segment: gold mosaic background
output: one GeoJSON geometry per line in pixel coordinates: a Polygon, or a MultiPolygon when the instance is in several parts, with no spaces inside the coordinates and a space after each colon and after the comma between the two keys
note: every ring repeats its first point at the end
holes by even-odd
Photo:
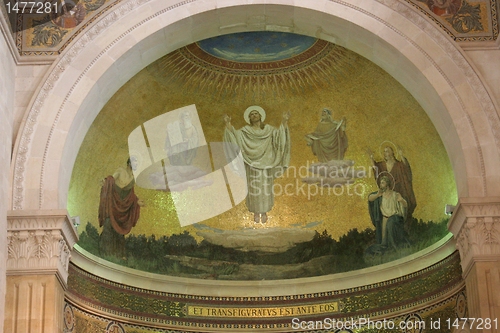
{"type": "MultiPolygon", "coordinates": [[[[111,174],[120,166],[124,166],[128,156],[127,138],[131,131],[146,121],[164,113],[191,104],[196,105],[207,142],[221,141],[224,127],[223,114],[231,115],[234,127],[238,128],[244,125],[243,112],[249,105],[261,105],[267,112],[266,123],[277,126],[280,122],[283,111],[291,110],[292,116],[289,124],[292,142],[291,166],[297,168],[316,161],[303,136],[315,130],[322,107],[333,109],[335,120],[346,116],[349,145],[345,158],[356,161],[356,165],[369,168],[370,161],[365,149],[371,148],[379,160],[380,144],[386,140],[401,146],[412,167],[414,187],[417,203],[414,218],[437,221],[444,218],[444,204],[455,204],[457,200],[455,184],[449,160],[438,134],[424,111],[410,94],[388,74],[369,61],[349,51],[332,48],[321,59],[314,62],[284,69],[271,75],[284,77],[283,85],[271,86],[265,75],[257,78],[250,73],[240,73],[241,85],[228,87],[228,73],[218,72],[217,78],[206,77],[212,69],[200,67],[182,74],[179,70],[185,67],[185,58],[177,51],[142,70],[119,90],[102,109],[89,130],[79,152],[73,171],[68,200],[68,209],[72,216],[81,216],[80,233],[88,222],[98,227],[97,217],[101,179],[111,174]],[[251,91],[258,83],[260,93],[251,91]]],[[[361,230],[372,227],[367,208],[367,195],[377,189],[373,177],[359,180],[350,189],[344,188],[344,195],[327,194],[311,196],[304,195],[278,196],[268,222],[265,226],[254,224],[244,202],[229,211],[202,223],[211,227],[223,229],[240,229],[246,227],[286,227],[314,222],[322,222],[315,227],[319,232],[326,230],[336,239],[354,227],[361,230]]],[[[132,234],[172,235],[187,230],[196,237],[196,229],[192,226],[180,227],[169,193],[136,188],[136,193],[147,205],[141,209],[141,216],[132,234]]],[[[291,183],[302,186],[301,179],[291,173],[275,182],[282,185],[291,183]]]]}

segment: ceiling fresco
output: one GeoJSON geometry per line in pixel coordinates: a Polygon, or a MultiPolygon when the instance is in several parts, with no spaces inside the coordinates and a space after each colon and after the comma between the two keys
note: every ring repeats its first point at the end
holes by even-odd
{"type": "Polygon", "coordinates": [[[285,33],[261,32],[228,35],[192,44],[166,55],[141,71],[121,88],[100,111],[82,143],[73,171],[68,199],[68,211],[79,219],[80,246],[91,253],[124,266],[161,274],[209,279],[246,280],[295,278],[343,272],[380,264],[407,256],[435,243],[447,234],[444,206],[457,201],[453,172],[441,140],[425,112],[408,92],[388,74],[366,59],[337,45],[308,37],[285,33]]]}
{"type": "Polygon", "coordinates": [[[234,62],[249,63],[261,63],[265,62],[270,63],[291,58],[302,53],[314,45],[317,40],[311,37],[293,34],[280,34],[276,33],[268,34],[263,34],[259,32],[251,32],[243,34],[231,34],[199,41],[196,45],[205,52],[215,57],[234,62]]]}
{"type": "MultiPolygon", "coordinates": [[[[55,56],[61,53],[78,34],[101,17],[121,4],[120,0],[52,1],[50,6],[41,8],[23,7],[16,6],[15,0],[4,1],[3,11],[8,15],[17,45],[18,52],[22,56],[55,56]]],[[[494,41],[498,36],[498,7],[497,0],[481,0],[477,1],[463,0],[403,0],[433,21],[453,39],[460,42],[494,41]]]]}
{"type": "Polygon", "coordinates": [[[468,42],[494,40],[498,37],[498,6],[497,1],[477,1],[455,0],[419,0],[413,1],[405,0],[422,11],[437,24],[451,37],[457,41],[462,42],[468,42]]]}

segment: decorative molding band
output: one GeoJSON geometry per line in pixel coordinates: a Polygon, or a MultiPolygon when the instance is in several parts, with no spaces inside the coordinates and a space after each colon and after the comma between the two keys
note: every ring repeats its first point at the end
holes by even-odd
{"type": "Polygon", "coordinates": [[[71,256],[71,251],[78,238],[77,232],[71,223],[66,210],[51,210],[49,211],[9,211],[7,218],[7,240],[8,244],[7,273],[9,275],[50,274],[57,274],[61,281],[66,284],[68,276],[69,261],[71,256]]]}
{"type": "MultiPolygon", "coordinates": [[[[193,322],[183,325],[177,325],[173,320],[166,324],[159,323],[157,317],[151,318],[149,322],[144,323],[136,322],[128,318],[121,318],[97,312],[85,307],[71,299],[67,298],[65,305],[65,323],[68,333],[82,332],[75,328],[82,327],[88,328],[86,332],[101,332],[174,333],[197,332],[270,332],[276,333],[281,332],[309,332],[314,333],[339,332],[377,332],[381,330],[368,330],[361,328],[354,331],[346,329],[329,330],[325,327],[316,329],[312,328],[305,330],[293,328],[291,319],[286,323],[274,323],[267,318],[254,319],[254,323],[244,324],[227,324],[220,320],[207,323],[193,322]]],[[[465,290],[464,287],[447,295],[445,299],[432,305],[426,304],[421,308],[406,311],[402,314],[390,318],[385,313],[381,320],[390,321],[394,323],[424,321],[428,323],[440,317],[444,327],[446,318],[454,318],[458,312],[456,304],[463,304],[465,290]]],[[[330,312],[315,320],[325,320],[325,318],[332,318],[330,312]]],[[[414,330],[403,330],[407,332],[418,332],[422,330],[416,329],[414,330]]],[[[389,329],[382,332],[403,331],[394,329],[389,329]]],[[[311,323],[310,317],[300,316],[311,323]]],[[[373,323],[377,319],[369,317],[373,323]]],[[[468,333],[469,331],[459,331],[468,333]]]]}
{"type": "MultiPolygon", "coordinates": [[[[206,293],[217,290],[225,290],[225,286],[240,284],[238,294],[230,292],[227,296],[212,296],[192,294],[187,287],[173,293],[167,292],[152,280],[147,289],[129,286],[128,282],[135,282],[122,276],[119,282],[114,282],[102,277],[99,269],[94,268],[89,272],[71,263],[66,300],[69,304],[84,312],[104,318],[139,325],[145,328],[153,324],[156,332],[172,332],[159,329],[182,328],[191,332],[224,332],[254,332],[259,331],[292,332],[291,319],[297,316],[306,320],[319,320],[327,316],[338,321],[346,321],[350,319],[369,318],[373,320],[390,320],[399,321],[398,318],[405,317],[410,313],[421,312],[431,307],[440,308],[440,303],[444,302],[464,289],[458,253],[455,252],[448,257],[421,270],[389,280],[342,289],[334,282],[335,274],[330,276],[330,284],[315,292],[303,292],[302,286],[315,283],[316,278],[292,279],[283,283],[295,284],[291,289],[281,288],[281,293],[274,295],[264,295],[258,285],[245,285],[248,281],[199,281],[198,283],[218,283],[217,288],[207,286],[206,293]]],[[[267,281],[275,285],[277,291],[281,284],[276,281],[267,281]]],[[[172,278],[164,275],[165,280],[172,278]]]]}
{"type": "Polygon", "coordinates": [[[497,260],[500,256],[500,198],[468,198],[460,200],[448,225],[449,230],[452,232],[457,243],[456,246],[460,253],[463,271],[464,275],[467,275],[473,264],[479,261],[490,261],[497,260]]]}
{"type": "Polygon", "coordinates": [[[500,50],[500,38],[498,38],[494,41],[476,42],[472,43],[464,42],[459,43],[459,44],[464,51],[493,51],[500,50]]]}

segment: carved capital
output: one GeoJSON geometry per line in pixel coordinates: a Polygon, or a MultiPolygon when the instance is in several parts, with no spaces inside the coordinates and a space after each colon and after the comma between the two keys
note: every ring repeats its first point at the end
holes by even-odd
{"type": "Polygon", "coordinates": [[[66,283],[68,274],[68,267],[72,248],[78,239],[78,235],[69,218],[66,210],[56,210],[20,211],[17,210],[13,211],[9,211],[7,219],[7,237],[8,247],[7,270],[7,275],[50,274],[57,274],[63,283],[66,283]]]}
{"type": "Polygon", "coordinates": [[[449,222],[448,227],[453,234],[456,241],[456,245],[461,255],[463,272],[467,273],[474,262],[481,261],[496,261],[500,256],[500,198],[462,198],[459,202],[449,222]]]}

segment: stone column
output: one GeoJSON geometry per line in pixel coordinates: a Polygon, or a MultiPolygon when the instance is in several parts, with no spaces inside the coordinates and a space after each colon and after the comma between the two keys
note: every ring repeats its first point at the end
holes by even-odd
{"type": "Polygon", "coordinates": [[[4,326],[5,332],[22,333],[36,333],[40,332],[63,333],[63,310],[69,263],[70,253],[78,237],[77,233],[68,216],[66,210],[59,210],[19,211],[15,210],[8,213],[7,221],[8,225],[7,230],[8,253],[7,264],[7,288],[5,318],[4,326]]]}
{"type": "Polygon", "coordinates": [[[467,301],[467,313],[463,315],[470,318],[478,318],[485,323],[490,320],[493,326],[488,329],[488,325],[483,325],[482,330],[475,322],[471,327],[470,332],[500,332],[500,198],[462,198],[455,209],[448,225],[449,230],[453,233],[460,255],[464,279],[466,283],[467,301]]]}

